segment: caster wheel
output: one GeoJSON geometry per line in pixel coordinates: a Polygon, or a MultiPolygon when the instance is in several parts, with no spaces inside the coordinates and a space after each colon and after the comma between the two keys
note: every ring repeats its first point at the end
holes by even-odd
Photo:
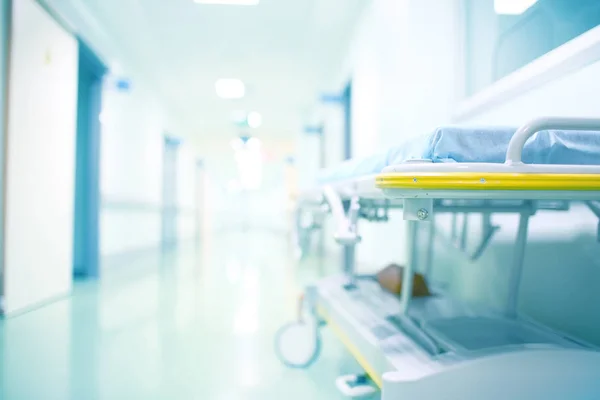
{"type": "Polygon", "coordinates": [[[321,343],[321,339],[319,330],[316,324],[301,322],[294,322],[283,326],[277,333],[275,339],[275,350],[278,357],[283,364],[292,368],[307,368],[317,360],[320,353],[321,343]]]}
{"type": "Polygon", "coordinates": [[[366,375],[347,375],[336,378],[336,386],[344,396],[352,398],[362,398],[371,396],[378,391],[366,375]]]}

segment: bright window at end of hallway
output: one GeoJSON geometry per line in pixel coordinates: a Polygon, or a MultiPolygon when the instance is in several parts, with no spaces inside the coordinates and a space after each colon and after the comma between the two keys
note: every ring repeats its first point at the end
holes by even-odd
{"type": "Polygon", "coordinates": [[[495,82],[512,73],[592,29],[600,25],[600,0],[464,0],[463,10],[465,29],[464,75],[466,84],[465,91],[467,96],[473,95],[495,82]]]}
{"type": "Polygon", "coordinates": [[[258,138],[246,136],[241,136],[231,142],[234,150],[234,155],[237,166],[241,187],[246,190],[255,190],[260,188],[262,181],[263,169],[263,155],[261,142],[258,138]]]}

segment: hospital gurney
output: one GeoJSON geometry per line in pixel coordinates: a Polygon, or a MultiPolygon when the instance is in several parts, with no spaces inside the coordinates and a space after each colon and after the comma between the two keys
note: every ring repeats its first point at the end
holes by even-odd
{"type": "MultiPolygon", "coordinates": [[[[301,206],[317,213],[331,213],[336,221],[336,240],[352,253],[360,239],[357,228],[360,217],[379,219],[389,208],[402,208],[408,225],[407,264],[404,271],[401,299],[386,292],[372,278],[355,276],[352,256],[347,257],[343,274],[325,279],[307,288],[304,297],[304,313],[300,320],[281,329],[277,336],[276,346],[281,359],[290,366],[302,367],[310,365],[317,358],[320,345],[319,329],[324,324],[329,325],[361,365],[373,384],[380,388],[384,400],[408,398],[481,399],[593,399],[600,398],[600,353],[593,346],[517,316],[517,298],[526,243],[529,218],[540,208],[566,210],[563,200],[586,200],[592,206],[600,197],[600,126],[600,120],[551,118],[532,121],[516,131],[499,131],[501,135],[510,134],[503,163],[492,155],[481,160],[455,158],[452,162],[441,162],[429,136],[422,148],[408,144],[402,148],[404,159],[390,158],[376,166],[382,171],[331,181],[305,193],[301,206]],[[479,212],[486,217],[497,212],[516,213],[520,216],[512,263],[508,270],[510,282],[505,311],[501,312],[470,307],[440,295],[412,299],[412,277],[415,270],[415,242],[418,221],[431,221],[440,212],[479,212]],[[538,132],[535,138],[550,137],[546,149],[535,148],[528,139],[538,132]],[[579,132],[569,135],[571,143],[559,143],[565,137],[556,129],[579,132]],[[541,158],[548,162],[544,164],[523,163],[524,154],[535,160],[541,158]]],[[[372,392],[369,380],[339,377],[337,383],[340,390],[350,396],[366,395],[372,392]]],[[[485,218],[481,246],[470,256],[477,259],[493,235],[494,229],[489,218],[485,218]]],[[[432,222],[427,228],[431,253],[436,227],[432,222]]],[[[454,140],[463,137],[460,128],[454,140]]]]}

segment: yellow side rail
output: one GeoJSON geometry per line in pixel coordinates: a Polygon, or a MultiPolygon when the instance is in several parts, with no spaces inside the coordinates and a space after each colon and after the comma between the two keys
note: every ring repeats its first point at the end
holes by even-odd
{"type": "Polygon", "coordinates": [[[360,352],[356,345],[354,345],[343,331],[329,316],[325,309],[319,306],[317,308],[317,313],[322,317],[333,332],[369,376],[372,381],[382,390],[383,384],[382,378],[378,375],[373,367],[369,363],[366,358],[360,352]]]}
{"type": "Polygon", "coordinates": [[[555,190],[568,191],[600,191],[600,174],[560,174],[526,173],[484,173],[460,172],[442,173],[438,172],[406,173],[382,173],[376,177],[376,187],[383,189],[413,189],[446,190],[504,190],[527,191],[551,191],[555,190]]]}

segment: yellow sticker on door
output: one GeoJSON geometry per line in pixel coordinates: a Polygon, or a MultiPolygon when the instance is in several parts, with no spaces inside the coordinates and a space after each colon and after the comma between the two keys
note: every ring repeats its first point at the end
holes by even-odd
{"type": "Polygon", "coordinates": [[[52,61],[52,53],[50,49],[47,49],[44,56],[44,64],[46,65],[50,65],[52,61]]]}

